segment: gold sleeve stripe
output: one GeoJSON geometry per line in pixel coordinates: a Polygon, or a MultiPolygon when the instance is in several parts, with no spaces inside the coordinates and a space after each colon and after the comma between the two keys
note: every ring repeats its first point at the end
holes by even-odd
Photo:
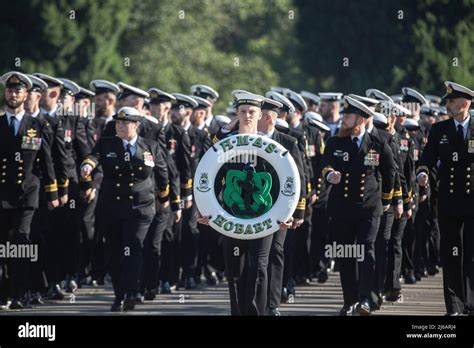
{"type": "Polygon", "coordinates": [[[181,187],[184,189],[188,189],[192,188],[192,179],[188,179],[185,183],[181,184],[181,187]]]}
{"type": "Polygon", "coordinates": [[[92,176],[90,175],[85,178],[82,178],[82,176],[79,180],[82,182],[91,182],[92,180],[92,176]]]}
{"type": "Polygon", "coordinates": [[[57,182],[56,179],[52,184],[48,185],[45,185],[45,191],[48,192],[54,192],[58,190],[57,182]]]}
{"type": "Polygon", "coordinates": [[[58,184],[57,186],[60,188],[67,188],[69,185],[69,179],[66,179],[63,184],[58,184]]]}
{"type": "Polygon", "coordinates": [[[213,144],[217,144],[215,143],[219,142],[219,140],[215,134],[212,140],[213,144]]]}
{"type": "Polygon", "coordinates": [[[159,191],[159,197],[162,198],[167,197],[169,195],[170,189],[170,185],[168,184],[165,189],[164,191],[159,191]]]}
{"type": "Polygon", "coordinates": [[[424,166],[421,166],[417,168],[416,172],[417,176],[420,172],[426,172],[426,174],[429,174],[430,171],[429,171],[428,167],[424,166]]]}
{"type": "Polygon", "coordinates": [[[391,193],[382,193],[382,199],[385,200],[391,200],[393,197],[394,191],[393,189],[389,192],[391,193]]]}
{"type": "Polygon", "coordinates": [[[174,200],[170,203],[180,203],[181,200],[180,195],[177,195],[175,200],[174,200]]]}
{"type": "Polygon", "coordinates": [[[312,187],[311,183],[308,182],[307,185],[307,189],[308,193],[312,191],[312,187]]]}
{"type": "Polygon", "coordinates": [[[301,198],[300,201],[299,201],[296,209],[303,210],[306,208],[306,200],[305,198],[301,198]]]}
{"type": "Polygon", "coordinates": [[[396,191],[394,191],[393,196],[396,197],[401,197],[402,195],[402,190],[400,189],[396,191]]]}
{"type": "Polygon", "coordinates": [[[326,178],[327,174],[331,171],[335,171],[334,170],[331,166],[325,166],[327,167],[323,168],[322,173],[323,178],[326,178]]]}
{"type": "Polygon", "coordinates": [[[93,169],[94,168],[96,167],[96,163],[90,159],[85,159],[82,164],[81,166],[87,164],[91,165],[93,169]]]}
{"type": "Polygon", "coordinates": [[[403,201],[404,204],[406,204],[410,203],[411,199],[409,196],[407,199],[406,197],[403,201]]]}

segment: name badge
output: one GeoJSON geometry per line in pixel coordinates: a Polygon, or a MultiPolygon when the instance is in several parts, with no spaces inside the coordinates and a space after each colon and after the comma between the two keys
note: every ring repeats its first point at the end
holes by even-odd
{"type": "Polygon", "coordinates": [[[146,166],[153,167],[155,166],[155,164],[153,156],[150,152],[144,152],[144,163],[146,166]]]}
{"type": "Polygon", "coordinates": [[[111,153],[107,153],[106,156],[108,158],[117,158],[117,154],[114,152],[109,152],[111,153]]]}
{"type": "Polygon", "coordinates": [[[449,139],[448,141],[447,135],[443,135],[439,142],[439,144],[449,144],[449,139]]]}
{"type": "Polygon", "coordinates": [[[23,136],[22,138],[21,149],[32,150],[39,150],[41,146],[41,143],[42,139],[40,138],[35,137],[23,136]]]}
{"type": "Polygon", "coordinates": [[[369,150],[369,151],[365,157],[364,158],[364,165],[367,166],[379,166],[380,155],[374,150],[369,150]]]}
{"type": "Polygon", "coordinates": [[[314,143],[313,145],[309,145],[308,148],[308,156],[310,157],[314,157],[316,155],[316,151],[314,143]]]}
{"type": "Polygon", "coordinates": [[[474,140],[469,140],[468,145],[468,153],[474,153],[474,140]]]}

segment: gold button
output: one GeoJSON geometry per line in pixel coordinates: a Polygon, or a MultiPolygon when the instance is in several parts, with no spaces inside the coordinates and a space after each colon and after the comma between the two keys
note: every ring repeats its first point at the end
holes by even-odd
{"type": "Polygon", "coordinates": [[[1,182],[4,183],[5,183],[5,179],[2,179],[1,182]]]}
{"type": "Polygon", "coordinates": [[[131,187],[135,184],[132,183],[130,183],[129,186],[131,187]]]}
{"type": "Polygon", "coordinates": [[[450,186],[454,186],[454,183],[452,182],[450,182],[450,186]]]}
{"type": "Polygon", "coordinates": [[[465,191],[467,192],[465,193],[468,193],[469,195],[470,191],[469,189],[465,191]]]}
{"type": "Polygon", "coordinates": [[[470,182],[466,182],[466,186],[470,186],[470,182]]]}
{"type": "Polygon", "coordinates": [[[116,168],[118,171],[119,167],[120,166],[115,166],[115,170],[116,168]]]}
{"type": "Polygon", "coordinates": [[[450,192],[451,193],[455,192],[451,189],[450,192]]]}
{"type": "Polygon", "coordinates": [[[129,196],[129,199],[132,200],[133,198],[133,196],[129,196]]]}
{"type": "Polygon", "coordinates": [[[22,180],[18,180],[17,183],[17,184],[21,184],[22,182],[22,180]]]}
{"type": "Polygon", "coordinates": [[[346,197],[347,199],[348,195],[347,193],[343,195],[345,196],[343,197],[346,197]]]}
{"type": "Polygon", "coordinates": [[[347,180],[345,180],[345,183],[348,184],[350,182],[347,180]]]}
{"type": "Polygon", "coordinates": [[[142,167],[137,168],[141,171],[142,169],[142,167]]]}
{"type": "Polygon", "coordinates": [[[450,178],[454,178],[454,175],[450,175],[450,178]]]}
{"type": "Polygon", "coordinates": [[[466,178],[470,178],[471,177],[468,173],[468,175],[466,175],[466,178]]]}
{"type": "Polygon", "coordinates": [[[318,184],[317,187],[320,188],[321,186],[321,184],[318,184]]]}
{"type": "Polygon", "coordinates": [[[361,182],[359,183],[364,184],[365,182],[365,180],[361,180],[361,182]]]}
{"type": "Polygon", "coordinates": [[[348,187],[344,187],[344,190],[347,191],[348,191],[348,187]]]}
{"type": "Polygon", "coordinates": [[[6,169],[6,168],[5,164],[3,167],[2,165],[2,169],[6,169]]]}
{"type": "Polygon", "coordinates": [[[317,195],[321,194],[320,193],[319,189],[317,192],[317,195]]]}
{"type": "Polygon", "coordinates": [[[4,172],[3,171],[2,176],[6,176],[6,173],[4,172]]]}
{"type": "Polygon", "coordinates": [[[120,200],[120,196],[118,196],[117,195],[116,200],[120,200]]]}
{"type": "Polygon", "coordinates": [[[361,177],[365,177],[367,175],[365,174],[361,174],[361,177]]]}
{"type": "Polygon", "coordinates": [[[363,198],[365,196],[362,194],[360,194],[360,197],[363,198]]]}
{"type": "Polygon", "coordinates": [[[120,177],[123,175],[120,173],[119,176],[120,177]]]}
{"type": "MultiPolygon", "coordinates": [[[[19,160],[19,163],[23,163],[23,160],[19,160]]],[[[6,161],[5,159],[4,161],[6,161]]]]}
{"type": "Polygon", "coordinates": [[[454,168],[452,167],[449,169],[452,171],[454,171],[454,168]]]}
{"type": "Polygon", "coordinates": [[[360,188],[361,190],[362,191],[366,188],[363,186],[360,188]]]}
{"type": "Polygon", "coordinates": [[[136,175],[132,172],[131,175],[132,177],[136,175]]]}
{"type": "Polygon", "coordinates": [[[349,177],[349,173],[346,173],[346,177],[349,177]]]}
{"type": "Polygon", "coordinates": [[[469,171],[472,169],[469,167],[467,167],[466,170],[469,171]]]}
{"type": "Polygon", "coordinates": [[[318,182],[321,182],[323,180],[320,178],[319,177],[318,182]]]}
{"type": "Polygon", "coordinates": [[[120,183],[117,183],[116,186],[119,187],[120,187],[120,183]]]}
{"type": "Polygon", "coordinates": [[[23,170],[23,167],[18,167],[18,170],[23,170]]]}
{"type": "Polygon", "coordinates": [[[22,173],[18,173],[18,177],[21,177],[23,174],[22,173]]]}
{"type": "Polygon", "coordinates": [[[5,162],[8,160],[4,158],[2,161],[5,162]]]}

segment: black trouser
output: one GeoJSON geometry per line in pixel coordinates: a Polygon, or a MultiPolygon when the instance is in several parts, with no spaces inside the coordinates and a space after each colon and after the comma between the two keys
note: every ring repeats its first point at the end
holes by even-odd
{"type": "Polygon", "coordinates": [[[46,266],[47,256],[50,252],[47,241],[49,225],[49,211],[47,205],[46,197],[43,190],[40,190],[39,207],[35,210],[31,225],[31,233],[30,238],[32,243],[38,245],[38,261],[31,264],[31,290],[35,292],[47,290],[48,286],[48,282],[46,272],[46,266]]]}
{"type": "Polygon", "coordinates": [[[50,228],[48,232],[47,239],[49,250],[47,265],[47,273],[50,284],[56,284],[67,277],[74,277],[78,274],[79,266],[80,240],[80,228],[81,221],[79,211],[80,207],[78,185],[77,178],[71,177],[69,181],[68,195],[69,201],[63,206],[52,210],[50,214],[50,228]]]}
{"type": "Polygon", "coordinates": [[[294,258],[296,241],[297,240],[296,236],[298,232],[298,229],[288,229],[284,244],[284,262],[283,283],[283,287],[291,288],[295,286],[294,273],[294,264],[295,256],[294,258]]]}
{"type": "Polygon", "coordinates": [[[380,216],[347,220],[342,218],[332,218],[330,226],[335,235],[335,240],[338,245],[358,245],[363,246],[363,260],[358,261],[355,256],[351,257],[346,257],[339,259],[340,263],[340,275],[343,292],[344,302],[345,305],[352,305],[360,300],[369,299],[371,294],[375,268],[375,253],[374,246],[380,223],[380,216]]]}
{"type": "Polygon", "coordinates": [[[392,226],[394,221],[394,212],[391,207],[387,212],[383,214],[380,221],[380,225],[375,244],[375,262],[374,285],[372,301],[376,302],[379,300],[379,296],[385,289],[385,282],[387,274],[388,250],[388,246],[391,235],[392,226]]]}
{"type": "Polygon", "coordinates": [[[78,256],[79,260],[79,277],[82,278],[92,275],[92,266],[95,252],[97,245],[95,214],[98,198],[99,191],[97,189],[96,196],[90,203],[87,203],[81,199],[79,207],[80,227],[80,252],[78,256]]]}
{"type": "Polygon", "coordinates": [[[161,246],[164,232],[167,226],[170,217],[171,211],[170,207],[163,209],[159,209],[154,217],[145,240],[144,257],[144,263],[142,273],[141,284],[140,284],[142,293],[146,290],[157,290],[159,283],[159,274],[161,267],[161,246]]]}
{"type": "Polygon", "coordinates": [[[161,267],[159,271],[159,279],[163,282],[170,282],[170,284],[174,284],[178,282],[179,268],[179,262],[180,258],[179,253],[179,246],[181,227],[181,220],[177,223],[174,222],[174,214],[169,214],[167,224],[163,236],[161,248],[162,254],[162,260],[161,267]]]}
{"type": "Polygon", "coordinates": [[[280,229],[272,235],[272,240],[269,258],[268,277],[268,301],[267,310],[278,308],[280,305],[283,282],[284,264],[284,245],[287,233],[287,229],[280,229]]]}
{"type": "Polygon", "coordinates": [[[330,243],[329,226],[329,217],[325,208],[315,208],[314,206],[312,216],[312,225],[310,249],[311,262],[310,271],[312,272],[325,272],[330,265],[330,259],[325,256],[325,246],[330,243]]]}
{"type": "Polygon", "coordinates": [[[444,216],[439,214],[439,224],[441,236],[440,247],[441,245],[441,264],[443,268],[443,279],[444,295],[447,312],[452,313],[457,312],[462,314],[465,304],[471,312],[474,311],[474,216],[457,217],[449,216],[444,216]]]}
{"type": "Polygon", "coordinates": [[[311,278],[311,273],[310,248],[311,238],[312,222],[312,218],[313,208],[310,204],[306,207],[304,223],[296,229],[295,233],[295,237],[294,262],[294,267],[293,271],[295,276],[299,278],[311,278]]]}
{"type": "Polygon", "coordinates": [[[229,283],[229,293],[231,301],[231,311],[232,315],[264,315],[266,311],[268,288],[268,264],[272,240],[272,234],[263,238],[253,240],[245,241],[224,237],[224,250],[226,262],[226,273],[229,283]]]}
{"type": "MultiPolygon", "coordinates": [[[[3,295],[10,295],[13,299],[18,300],[22,299],[30,289],[31,285],[30,272],[31,258],[25,257],[13,257],[13,255],[7,259],[0,258],[0,279],[3,295]]],[[[21,245],[32,245],[30,238],[30,228],[34,213],[34,209],[17,208],[13,209],[4,209],[0,207],[0,243],[6,246],[6,241],[17,248],[21,245]]]]}
{"type": "Polygon", "coordinates": [[[117,300],[123,299],[124,295],[134,296],[139,290],[139,281],[143,259],[143,250],[144,242],[152,220],[154,216],[148,215],[141,215],[136,209],[128,219],[118,219],[104,223],[107,230],[107,237],[110,238],[112,250],[111,269],[114,292],[117,300]]]}
{"type": "Polygon", "coordinates": [[[429,243],[431,232],[431,226],[429,218],[430,217],[431,205],[429,199],[427,199],[419,204],[418,210],[416,215],[414,229],[415,233],[414,240],[410,238],[407,239],[406,243],[409,247],[406,252],[411,252],[412,245],[409,243],[414,243],[414,258],[411,254],[407,254],[406,263],[406,272],[410,272],[414,269],[415,273],[422,273],[429,263],[429,243]]]}
{"type": "Polygon", "coordinates": [[[225,269],[221,234],[216,231],[209,226],[208,225],[198,224],[199,236],[198,242],[199,244],[198,266],[196,272],[198,278],[201,274],[202,269],[206,278],[208,278],[212,272],[221,272],[225,269]]]}
{"type": "MultiPolygon", "coordinates": [[[[401,290],[400,278],[402,266],[402,241],[407,224],[407,219],[405,215],[402,215],[402,217],[398,219],[394,219],[388,244],[387,270],[387,274],[385,284],[385,290],[388,291],[397,290],[401,290]]],[[[414,219],[410,219],[411,221],[414,219]]]]}
{"type": "Polygon", "coordinates": [[[199,243],[199,232],[195,215],[196,211],[196,204],[193,204],[191,208],[183,210],[182,219],[181,237],[180,244],[181,264],[183,271],[183,279],[186,279],[190,277],[195,277],[196,273],[199,243]]]}
{"type": "Polygon", "coordinates": [[[429,216],[428,218],[430,222],[430,230],[428,242],[428,266],[434,267],[440,264],[440,235],[438,219],[438,195],[437,191],[432,190],[431,192],[430,203],[431,207],[429,216]]]}

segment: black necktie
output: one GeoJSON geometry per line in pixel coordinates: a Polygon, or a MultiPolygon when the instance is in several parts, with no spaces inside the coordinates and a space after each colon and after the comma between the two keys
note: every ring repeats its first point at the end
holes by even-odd
{"type": "Polygon", "coordinates": [[[464,143],[464,127],[462,125],[458,125],[457,127],[457,131],[458,137],[461,143],[464,143]]]}
{"type": "Polygon", "coordinates": [[[353,145],[355,152],[358,152],[359,148],[358,143],[358,139],[359,138],[355,137],[351,140],[353,141],[353,145]]]}
{"type": "Polygon", "coordinates": [[[12,135],[15,136],[16,136],[15,128],[15,124],[16,118],[17,117],[13,116],[10,119],[10,130],[12,135]]]}
{"type": "Polygon", "coordinates": [[[126,152],[128,152],[130,156],[129,158],[131,159],[132,158],[132,154],[131,147],[132,147],[130,143],[129,142],[126,146],[126,152]]]}

